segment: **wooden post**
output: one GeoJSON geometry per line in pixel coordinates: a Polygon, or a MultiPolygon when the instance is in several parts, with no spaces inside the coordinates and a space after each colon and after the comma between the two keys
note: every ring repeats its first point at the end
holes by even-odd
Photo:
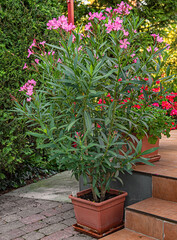
{"type": "Polygon", "coordinates": [[[67,0],[68,8],[68,21],[69,25],[71,22],[74,26],[74,0],[67,0]]]}

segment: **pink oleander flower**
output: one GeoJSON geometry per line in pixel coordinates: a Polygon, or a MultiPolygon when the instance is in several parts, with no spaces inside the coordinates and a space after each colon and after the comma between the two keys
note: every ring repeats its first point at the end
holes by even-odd
{"type": "Polygon", "coordinates": [[[163,37],[157,36],[157,37],[156,41],[161,43],[162,41],[163,43],[163,37]]]}
{"type": "Polygon", "coordinates": [[[74,43],[76,39],[75,35],[73,35],[72,38],[72,42],[74,43]]]}
{"type": "Polygon", "coordinates": [[[78,49],[78,53],[82,48],[82,47],[81,45],[78,49]]]}
{"type": "Polygon", "coordinates": [[[134,61],[132,62],[136,63],[138,59],[138,57],[132,60],[134,61]]]}
{"type": "Polygon", "coordinates": [[[122,80],[122,78],[121,78],[117,80],[119,81],[117,82],[121,82],[122,80]]]}
{"type": "Polygon", "coordinates": [[[28,99],[27,97],[27,102],[30,102],[31,101],[31,97],[29,97],[28,99]]]}
{"type": "Polygon", "coordinates": [[[27,69],[28,68],[26,63],[25,62],[23,69],[27,69]]]}
{"type": "Polygon", "coordinates": [[[28,83],[33,85],[36,86],[36,81],[33,79],[29,80],[28,79],[28,83]]]}
{"type": "Polygon", "coordinates": [[[159,107],[159,104],[157,103],[153,103],[152,106],[159,107]]]}
{"type": "Polygon", "coordinates": [[[155,53],[156,52],[159,50],[156,46],[154,49],[155,53]]]}
{"type": "Polygon", "coordinates": [[[40,44],[44,46],[44,45],[46,42],[47,41],[43,41],[38,44],[40,44]]]}
{"type": "Polygon", "coordinates": [[[170,49],[170,45],[168,44],[166,44],[167,48],[168,51],[170,49]]]}
{"type": "Polygon", "coordinates": [[[106,28],[107,27],[106,31],[108,32],[106,33],[109,33],[113,30],[114,26],[114,24],[110,21],[112,20],[108,20],[108,24],[105,24],[106,28]]]}
{"type": "Polygon", "coordinates": [[[113,12],[121,14],[125,14],[126,15],[130,14],[130,11],[128,11],[132,9],[132,7],[128,4],[123,2],[123,1],[119,4],[117,4],[118,8],[113,10],[113,12]]]}
{"type": "Polygon", "coordinates": [[[89,22],[89,23],[85,25],[85,31],[89,31],[91,26],[92,26],[91,22],[89,22]]]}
{"type": "Polygon", "coordinates": [[[93,15],[90,11],[89,13],[89,17],[90,15],[89,20],[94,20],[92,19],[97,18],[99,21],[107,19],[106,18],[106,17],[105,15],[104,17],[102,12],[98,13],[99,12],[94,12],[93,15]]]}
{"type": "Polygon", "coordinates": [[[101,127],[97,122],[97,128],[101,128],[101,127]]]}
{"type": "Polygon", "coordinates": [[[150,45],[147,49],[148,52],[151,52],[152,50],[152,49],[150,45]]]}
{"type": "Polygon", "coordinates": [[[128,39],[126,39],[118,41],[121,42],[119,43],[123,45],[120,45],[120,48],[124,48],[127,49],[127,45],[129,44],[130,46],[130,43],[126,40],[128,39]]]}
{"type": "Polygon", "coordinates": [[[104,10],[107,11],[109,13],[111,13],[112,7],[108,8],[108,7],[104,10]]]}
{"type": "Polygon", "coordinates": [[[130,55],[132,58],[136,55],[134,53],[130,55]]]}
{"type": "Polygon", "coordinates": [[[68,21],[67,16],[66,18],[63,14],[62,16],[58,17],[58,21],[56,18],[54,18],[47,23],[47,27],[48,25],[47,29],[52,30],[52,29],[56,29],[60,28],[68,32],[69,32],[75,29],[75,25],[71,24],[73,23],[68,24],[68,21]]]}
{"type": "Polygon", "coordinates": [[[39,59],[35,59],[35,61],[38,65],[39,63],[39,59]]]}
{"type": "Polygon", "coordinates": [[[114,24],[113,29],[116,31],[121,30],[122,26],[122,24],[123,20],[118,17],[114,20],[114,24]]]}
{"type": "Polygon", "coordinates": [[[32,55],[34,52],[29,49],[28,50],[28,54],[27,58],[31,57],[29,56],[32,55]]]}
{"type": "Polygon", "coordinates": [[[34,38],[33,42],[29,48],[32,49],[33,46],[36,47],[36,40],[34,38]]]}
{"type": "Polygon", "coordinates": [[[123,29],[124,36],[128,36],[129,34],[129,32],[124,30],[123,29]]]}
{"type": "Polygon", "coordinates": [[[138,33],[137,32],[136,28],[135,30],[133,30],[134,33],[138,33]]]}
{"type": "Polygon", "coordinates": [[[152,34],[150,35],[154,37],[154,41],[155,39],[155,38],[159,35],[155,34],[152,34]]]}
{"type": "Polygon", "coordinates": [[[62,63],[61,59],[59,58],[57,61],[57,63],[62,63]]]}

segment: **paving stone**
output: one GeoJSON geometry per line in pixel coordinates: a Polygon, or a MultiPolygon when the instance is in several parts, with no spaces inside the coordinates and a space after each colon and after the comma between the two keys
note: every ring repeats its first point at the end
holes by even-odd
{"type": "Polygon", "coordinates": [[[57,214],[57,215],[50,217],[48,217],[42,220],[42,222],[49,224],[53,224],[61,222],[63,219],[60,215],[61,214],[57,214]]]}
{"type": "Polygon", "coordinates": [[[0,219],[0,225],[2,225],[6,223],[4,220],[0,219]]]}
{"type": "Polygon", "coordinates": [[[62,207],[62,212],[69,211],[69,210],[73,210],[73,205],[71,204],[63,204],[62,207]]]}
{"type": "Polygon", "coordinates": [[[74,210],[70,210],[70,211],[65,212],[61,214],[61,217],[64,219],[68,219],[74,217],[75,217],[75,215],[74,210]]]}
{"type": "Polygon", "coordinates": [[[78,231],[74,231],[76,230],[71,226],[68,227],[63,230],[70,233],[72,233],[72,235],[76,235],[80,233],[78,231]]]}
{"type": "Polygon", "coordinates": [[[35,223],[37,222],[34,223],[25,225],[24,227],[20,228],[20,229],[26,233],[27,233],[38,230],[47,226],[48,225],[44,222],[39,222],[35,223]]]}
{"type": "Polygon", "coordinates": [[[26,210],[25,208],[23,211],[18,212],[18,215],[24,218],[28,217],[35,214],[43,212],[42,211],[42,209],[36,208],[31,208],[26,210]]]}
{"type": "Polygon", "coordinates": [[[39,221],[47,217],[44,216],[39,214],[35,214],[35,215],[30,216],[22,219],[20,220],[22,223],[29,224],[39,221]]]}
{"type": "Polygon", "coordinates": [[[66,226],[71,226],[76,223],[76,219],[74,218],[70,218],[65,220],[61,223],[68,225],[66,226]]]}
{"type": "Polygon", "coordinates": [[[14,240],[24,240],[24,238],[20,238],[22,237],[13,239],[14,240]]]}
{"type": "Polygon", "coordinates": [[[57,209],[52,209],[54,208],[50,209],[49,209],[45,211],[41,212],[41,214],[46,216],[49,217],[56,215],[58,213],[57,209]]]}
{"type": "Polygon", "coordinates": [[[25,225],[21,222],[19,221],[15,221],[13,222],[7,223],[0,226],[0,233],[5,233],[17,228],[19,228],[25,225]]]}
{"type": "Polygon", "coordinates": [[[53,208],[62,206],[62,204],[58,202],[46,201],[44,201],[40,206],[41,209],[45,210],[53,208]]]}
{"type": "Polygon", "coordinates": [[[53,224],[44,228],[43,228],[38,231],[45,234],[45,235],[49,235],[65,228],[66,228],[66,225],[65,225],[61,223],[56,223],[58,224],[53,224]]]}
{"type": "Polygon", "coordinates": [[[22,237],[13,239],[14,240],[24,240],[24,238],[20,238],[22,237]]]}
{"type": "Polygon", "coordinates": [[[73,236],[68,238],[64,238],[64,240],[89,240],[96,239],[89,236],[81,234],[79,235],[73,236]]]}
{"type": "Polygon", "coordinates": [[[40,240],[60,240],[71,237],[72,235],[72,233],[62,230],[63,231],[59,231],[43,238],[40,240]]]}
{"type": "Polygon", "coordinates": [[[25,232],[19,229],[14,229],[8,232],[4,232],[6,233],[1,235],[3,236],[0,237],[1,240],[10,240],[15,238],[20,237],[25,234],[25,232]]]}
{"type": "Polygon", "coordinates": [[[24,239],[27,240],[38,240],[44,237],[44,234],[37,232],[32,232],[30,233],[29,233],[23,236],[24,239]]]}
{"type": "Polygon", "coordinates": [[[5,217],[1,219],[7,222],[12,222],[18,220],[20,220],[22,218],[16,214],[11,215],[5,216],[5,217]]]}

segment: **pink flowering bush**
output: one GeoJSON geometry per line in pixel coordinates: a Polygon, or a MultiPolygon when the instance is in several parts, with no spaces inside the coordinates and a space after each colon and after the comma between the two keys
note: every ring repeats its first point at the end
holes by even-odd
{"type": "MultiPolygon", "coordinates": [[[[107,190],[109,190],[111,180],[117,177],[119,172],[130,172],[135,162],[143,162],[150,164],[142,155],[155,150],[149,150],[145,153],[141,153],[141,141],[139,141],[136,149],[132,152],[133,145],[127,140],[127,136],[138,142],[137,137],[132,134],[132,126],[136,125],[133,119],[136,113],[137,118],[141,118],[141,123],[146,127],[143,131],[148,132],[148,127],[145,119],[147,114],[132,110],[141,109],[141,99],[144,105],[158,93],[156,90],[152,91],[153,82],[172,79],[168,73],[166,79],[161,79],[161,70],[168,56],[166,52],[167,46],[163,45],[163,39],[159,36],[146,35],[152,42],[151,47],[144,42],[145,33],[138,32],[138,27],[144,22],[131,13],[131,7],[127,3],[121,2],[116,9],[108,8],[103,11],[95,13],[89,13],[88,21],[83,30],[67,22],[65,15],[47,22],[47,28],[58,33],[59,40],[58,45],[42,42],[38,43],[34,40],[28,51],[28,57],[32,58],[34,70],[42,69],[44,74],[34,81],[30,80],[20,89],[26,95],[23,104],[16,103],[16,108],[20,115],[27,119],[29,123],[36,128],[38,132],[28,132],[32,135],[44,140],[40,147],[51,150],[51,160],[55,158],[71,170],[77,179],[82,175],[85,183],[90,182],[95,202],[103,201],[107,190]],[[43,85],[37,85],[40,80],[43,85]]],[[[147,103],[155,109],[157,102],[147,103]]],[[[137,124],[137,129],[142,126],[137,124]]],[[[24,65],[25,70],[28,65],[24,65]]]]}

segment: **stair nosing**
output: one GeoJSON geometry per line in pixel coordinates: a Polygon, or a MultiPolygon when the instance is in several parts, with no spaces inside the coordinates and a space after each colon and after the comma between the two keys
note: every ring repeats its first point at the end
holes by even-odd
{"type": "Polygon", "coordinates": [[[140,171],[141,170],[135,170],[134,168],[133,172],[137,172],[137,173],[149,175],[153,176],[166,178],[169,179],[177,180],[177,177],[168,176],[159,174],[152,173],[140,171]]]}
{"type": "MultiPolygon", "coordinates": [[[[164,217],[154,214],[150,213],[140,210],[135,209],[130,207],[132,205],[128,206],[127,205],[126,210],[135,212],[143,214],[147,216],[150,216],[155,217],[159,219],[167,221],[173,223],[177,224],[177,220],[169,219],[171,218],[164,217]]],[[[164,200],[159,198],[155,198],[151,197],[154,199],[159,199],[163,201],[170,202],[177,204],[176,202],[171,202],[173,201],[164,200]]]]}

